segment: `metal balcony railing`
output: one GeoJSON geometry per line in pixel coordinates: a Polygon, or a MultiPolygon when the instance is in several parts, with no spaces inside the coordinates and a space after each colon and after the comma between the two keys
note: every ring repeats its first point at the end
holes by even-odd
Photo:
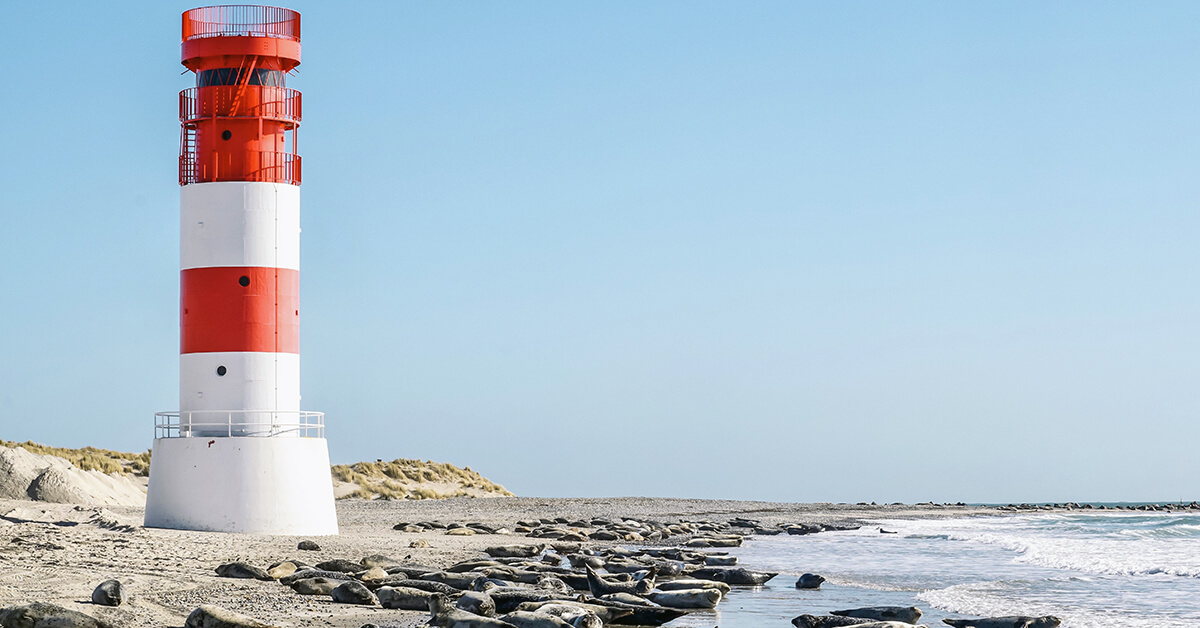
{"type": "Polygon", "coordinates": [[[236,36],[269,37],[300,41],[300,15],[296,11],[277,7],[246,5],[229,5],[197,8],[185,12],[182,17],[182,41],[207,37],[236,36]]]}
{"type": "Polygon", "coordinates": [[[282,87],[221,85],[186,89],[180,92],[180,121],[186,123],[205,118],[224,117],[254,117],[300,123],[302,115],[302,94],[297,90],[282,87]]]}
{"type": "Polygon", "coordinates": [[[284,436],[318,438],[324,438],[324,412],[298,411],[209,410],[201,411],[160,412],[155,414],[155,438],[176,438],[218,436],[239,437],[280,437],[284,436]]]}
{"type": "Polygon", "coordinates": [[[282,152],[246,150],[233,153],[220,153],[214,152],[207,155],[197,154],[194,144],[185,141],[180,155],[179,168],[179,185],[221,181],[257,181],[301,185],[301,157],[297,154],[282,152]]]}

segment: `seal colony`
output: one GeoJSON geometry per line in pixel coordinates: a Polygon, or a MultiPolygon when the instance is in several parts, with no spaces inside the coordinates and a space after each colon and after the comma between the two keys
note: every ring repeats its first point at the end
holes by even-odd
{"type": "MultiPolygon", "coordinates": [[[[560,499],[505,498],[434,501],[338,501],[341,536],[309,538],[214,534],[142,528],[140,508],[90,507],[0,500],[0,608],[5,609],[0,625],[114,626],[332,626],[340,628],[420,626],[432,620],[435,625],[490,626],[554,626],[661,625],[683,615],[720,609],[729,594],[779,578],[741,565],[728,551],[758,534],[805,535],[852,527],[869,518],[960,516],[993,512],[986,509],[947,507],[813,505],[666,499],[560,499]]],[[[816,573],[805,582],[821,586],[816,573]]]]}

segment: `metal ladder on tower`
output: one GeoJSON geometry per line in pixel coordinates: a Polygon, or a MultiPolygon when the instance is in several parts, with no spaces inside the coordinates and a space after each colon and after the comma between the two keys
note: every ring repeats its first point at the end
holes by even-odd
{"type": "Polygon", "coordinates": [[[181,185],[199,182],[197,146],[196,141],[196,127],[184,124],[181,128],[180,157],[180,168],[179,177],[181,185]]]}
{"type": "Polygon", "coordinates": [[[239,77],[237,81],[237,88],[230,110],[229,116],[233,117],[237,116],[241,98],[244,94],[250,78],[256,67],[258,56],[256,55],[251,58],[249,66],[244,72],[239,66],[239,77]]]}

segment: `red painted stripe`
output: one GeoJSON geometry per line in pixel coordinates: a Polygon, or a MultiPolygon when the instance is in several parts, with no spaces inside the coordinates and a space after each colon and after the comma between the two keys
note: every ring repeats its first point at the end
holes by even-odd
{"type": "Polygon", "coordinates": [[[299,271],[292,269],[257,267],[211,267],[190,269],[181,271],[181,353],[227,352],[233,351],[299,353],[299,271]]]}

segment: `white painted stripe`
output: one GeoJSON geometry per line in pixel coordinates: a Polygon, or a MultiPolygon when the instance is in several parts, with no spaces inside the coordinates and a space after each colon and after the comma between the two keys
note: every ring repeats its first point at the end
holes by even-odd
{"type": "Polygon", "coordinates": [[[300,359],[298,354],[247,352],[184,353],[180,357],[180,411],[211,410],[268,410],[295,411],[300,409],[300,359]],[[218,368],[225,366],[225,375],[218,375],[218,368]]]}
{"type": "Polygon", "coordinates": [[[214,182],[181,186],[181,233],[181,269],[226,266],[249,266],[299,269],[300,253],[300,216],[299,187],[287,184],[256,182],[214,182]]]}

